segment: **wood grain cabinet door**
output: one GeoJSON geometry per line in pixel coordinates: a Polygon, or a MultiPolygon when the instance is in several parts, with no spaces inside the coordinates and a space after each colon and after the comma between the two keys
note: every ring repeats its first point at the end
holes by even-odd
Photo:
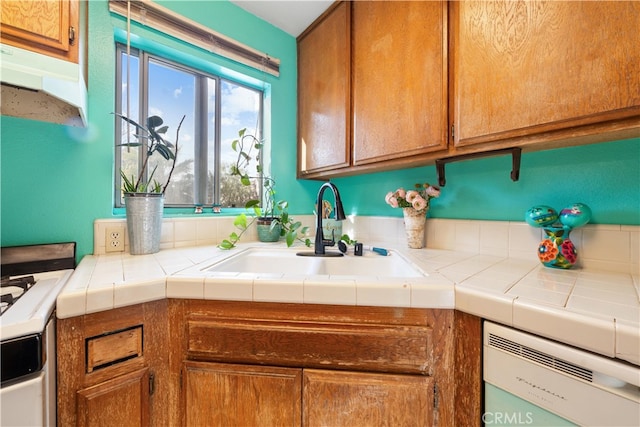
{"type": "Polygon", "coordinates": [[[127,427],[150,426],[149,381],[149,369],[145,368],[112,379],[78,391],[77,396],[77,427],[105,427],[118,426],[127,427]]]}
{"type": "Polygon", "coordinates": [[[4,0],[0,2],[1,12],[1,39],[3,43],[73,62],[78,62],[79,12],[79,0],[61,0],[57,1],[45,0],[4,0]]]}
{"type": "Polygon", "coordinates": [[[339,4],[319,21],[313,28],[302,34],[298,40],[298,175],[302,178],[316,172],[346,167],[350,165],[350,27],[350,7],[348,1],[339,4]]]}
{"type": "Polygon", "coordinates": [[[302,370],[298,369],[188,361],[184,363],[183,382],[185,426],[299,426],[301,418],[301,386],[302,370]]]}
{"type": "Polygon", "coordinates": [[[304,427],[327,426],[392,426],[396,427],[409,426],[413,427],[433,425],[433,378],[428,376],[382,374],[347,372],[305,369],[303,380],[303,423],[304,427]]]}
{"type": "Polygon", "coordinates": [[[595,125],[608,124],[614,131],[619,121],[633,119],[637,129],[640,112],[640,2],[634,1],[499,1],[451,1],[451,34],[453,38],[452,90],[451,109],[454,126],[454,143],[456,147],[513,139],[541,142],[552,138],[554,132],[563,131],[568,136],[596,134],[602,130],[595,125]]]}
{"type": "Polygon", "coordinates": [[[359,166],[399,159],[414,161],[416,157],[447,148],[447,65],[446,61],[447,43],[447,2],[429,1],[353,1],[352,51],[353,165],[359,166]]]}

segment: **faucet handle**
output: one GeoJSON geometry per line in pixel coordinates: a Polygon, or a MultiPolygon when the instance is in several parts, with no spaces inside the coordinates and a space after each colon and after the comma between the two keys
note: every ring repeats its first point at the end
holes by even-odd
{"type": "Polygon", "coordinates": [[[324,233],[323,236],[323,244],[326,246],[334,246],[336,242],[335,239],[335,230],[331,230],[331,240],[327,239],[324,239],[324,233]]]}

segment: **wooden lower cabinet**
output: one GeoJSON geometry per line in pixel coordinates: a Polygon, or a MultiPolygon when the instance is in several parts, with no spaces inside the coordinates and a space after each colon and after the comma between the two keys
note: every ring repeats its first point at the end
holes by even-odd
{"type": "Polygon", "coordinates": [[[429,426],[433,424],[434,403],[433,394],[433,381],[431,377],[416,375],[402,375],[305,369],[303,377],[303,426],[315,426],[429,426]]]}
{"type": "Polygon", "coordinates": [[[125,426],[156,426],[167,425],[166,416],[168,406],[169,372],[168,367],[167,301],[157,301],[70,318],[57,320],[57,425],[61,427],[82,426],[98,427],[125,426]]]}
{"type": "Polygon", "coordinates": [[[451,310],[380,307],[363,307],[297,304],[186,300],[172,300],[169,307],[171,345],[170,370],[175,372],[172,393],[182,403],[169,409],[169,424],[191,426],[281,426],[481,426],[481,374],[480,367],[481,325],[480,318],[451,310]]]}
{"type": "Polygon", "coordinates": [[[145,368],[131,373],[123,375],[96,385],[79,390],[77,394],[77,427],[94,427],[129,426],[133,427],[149,425],[149,416],[150,412],[149,401],[149,369],[145,368]]]}
{"type": "Polygon", "coordinates": [[[57,339],[58,426],[66,426],[386,426],[481,426],[481,319],[455,310],[168,299],[58,320],[57,339]]]}
{"type": "Polygon", "coordinates": [[[309,369],[283,368],[277,367],[185,361],[183,378],[185,426],[351,426],[356,425],[379,426],[383,425],[402,426],[431,426],[433,418],[433,382],[430,377],[419,375],[403,375],[309,369]]]}
{"type": "Polygon", "coordinates": [[[183,382],[185,426],[293,426],[300,425],[301,381],[302,371],[298,369],[188,361],[184,363],[183,382]]]}

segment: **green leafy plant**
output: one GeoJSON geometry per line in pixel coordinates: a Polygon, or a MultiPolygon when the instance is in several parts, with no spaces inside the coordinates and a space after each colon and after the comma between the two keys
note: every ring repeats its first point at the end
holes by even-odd
{"type": "Polygon", "coordinates": [[[280,236],[285,238],[288,248],[297,240],[309,247],[312,243],[310,239],[304,237],[308,231],[308,227],[303,227],[301,222],[295,220],[288,214],[288,202],[284,200],[276,201],[275,180],[269,176],[264,175],[261,162],[261,156],[264,145],[258,138],[246,132],[246,127],[238,131],[238,138],[232,141],[231,147],[237,154],[236,162],[230,166],[230,175],[238,177],[243,186],[252,186],[252,179],[261,179],[263,188],[263,202],[257,199],[251,199],[245,203],[245,209],[250,210],[250,216],[243,212],[237,216],[234,221],[235,230],[218,245],[221,249],[233,249],[244,234],[255,221],[262,220],[271,220],[271,229],[281,226],[280,236]],[[256,162],[256,175],[252,176],[248,171],[253,160],[256,162]]]}
{"type": "Polygon", "coordinates": [[[138,141],[118,144],[118,146],[130,147],[134,148],[141,147],[146,147],[146,153],[143,164],[136,179],[133,175],[129,177],[121,170],[120,174],[122,178],[124,193],[160,193],[164,194],[168,186],[175,168],[178,149],[179,131],[186,116],[183,116],[177,128],[176,133],[175,144],[167,140],[164,136],[168,130],[168,126],[164,125],[163,119],[158,116],[152,116],[148,117],[144,126],[129,118],[119,113],[113,113],[124,121],[136,127],[136,132],[134,135],[138,141]],[[157,164],[154,168],[146,181],[144,179],[148,166],[148,162],[150,158],[154,153],[158,153],[166,160],[172,160],[172,165],[164,186],[153,178],[157,168],[157,164]]]}
{"type": "Polygon", "coordinates": [[[352,240],[348,234],[344,234],[338,239],[344,242],[348,245],[352,245],[352,246],[359,242],[357,242],[357,240],[352,240]]]}

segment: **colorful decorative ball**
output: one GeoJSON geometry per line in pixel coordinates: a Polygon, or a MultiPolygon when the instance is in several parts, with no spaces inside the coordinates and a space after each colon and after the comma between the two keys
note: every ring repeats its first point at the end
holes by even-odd
{"type": "Polygon", "coordinates": [[[561,210],[559,217],[560,222],[566,227],[575,228],[580,227],[586,224],[590,221],[592,214],[591,209],[586,205],[582,203],[575,203],[561,210]]]}
{"type": "Polygon", "coordinates": [[[535,206],[526,211],[525,217],[525,221],[530,225],[537,228],[551,225],[558,220],[558,214],[553,208],[543,205],[535,206]]]}

